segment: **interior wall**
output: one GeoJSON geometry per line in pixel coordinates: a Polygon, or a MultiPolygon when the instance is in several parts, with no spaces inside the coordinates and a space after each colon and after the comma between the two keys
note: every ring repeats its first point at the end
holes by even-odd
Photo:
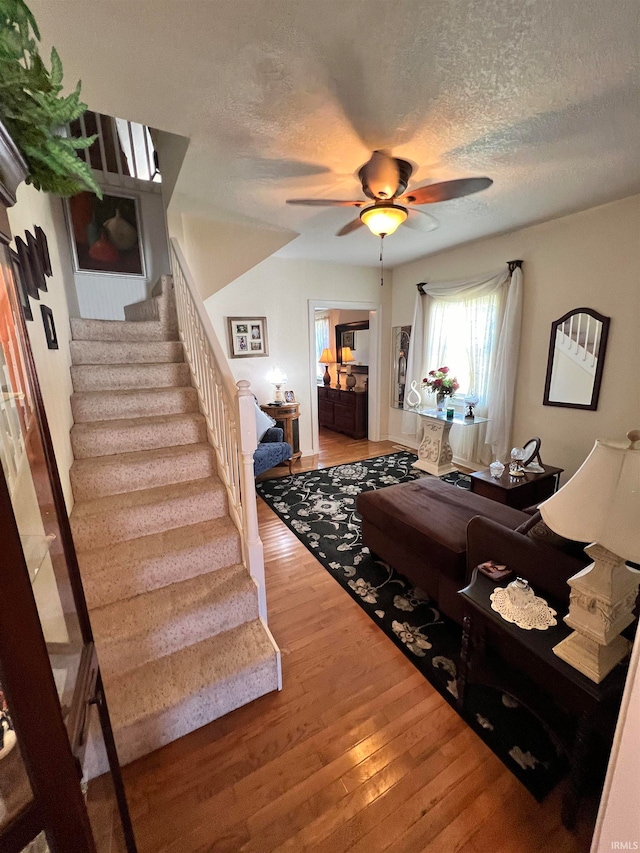
{"type": "MultiPolygon", "coordinates": [[[[590,450],[596,437],[623,438],[627,431],[640,425],[640,349],[637,345],[640,311],[638,272],[640,266],[640,195],[424,258],[394,269],[391,326],[411,324],[417,281],[457,279],[501,267],[508,260],[523,259],[524,303],[521,341],[514,406],[514,422],[511,443],[521,445],[534,435],[542,438],[542,461],[565,469],[564,480],[575,472],[590,450]],[[594,411],[542,406],[551,323],[571,309],[588,306],[612,318],[598,409],[594,411]]],[[[389,409],[389,431],[394,440],[403,440],[400,411],[389,409]]]]}
{"type": "MultiPolygon", "coordinates": [[[[300,441],[303,455],[308,455],[312,449],[311,394],[316,394],[316,386],[310,384],[309,357],[311,343],[309,339],[308,304],[311,300],[373,302],[383,306],[382,316],[388,318],[391,296],[391,287],[380,288],[377,269],[318,262],[269,258],[206,300],[206,306],[220,340],[228,352],[227,316],[267,316],[269,357],[228,359],[236,381],[247,378],[260,404],[273,400],[273,388],[265,378],[269,370],[277,364],[286,371],[288,380],[285,390],[293,390],[300,405],[300,441]]],[[[380,429],[386,434],[386,415],[380,429]]],[[[388,359],[388,353],[383,353],[383,365],[388,359]]],[[[383,341],[390,336],[383,332],[383,341]]]]}
{"type": "Polygon", "coordinates": [[[180,219],[176,221],[176,213],[179,209],[180,199],[169,208],[172,215],[168,219],[171,236],[177,236],[176,227],[179,221],[180,243],[203,300],[220,290],[269,257],[297,236],[295,232],[284,229],[272,229],[248,221],[244,222],[215,220],[204,216],[183,212],[180,219]]]}
{"type": "Polygon", "coordinates": [[[40,301],[29,299],[34,319],[26,323],[39,380],[66,503],[69,512],[74,504],[69,475],[69,470],[73,461],[70,439],[70,430],[73,424],[70,402],[72,392],[69,344],[70,337],[69,304],[73,305],[75,297],[70,251],[61,199],[39,192],[23,183],[18,189],[16,205],[9,209],[9,219],[13,236],[22,236],[25,230],[33,231],[34,224],[41,226],[47,237],[53,276],[47,279],[48,292],[40,292],[40,301]],[[48,306],[53,313],[59,349],[48,350],[40,308],[41,303],[48,306]]]}
{"type": "MultiPolygon", "coordinates": [[[[74,278],[79,310],[78,316],[88,318],[114,320],[124,320],[124,306],[147,299],[154,285],[162,275],[170,272],[166,220],[162,195],[156,192],[138,191],[127,189],[123,193],[127,195],[134,195],[139,199],[142,235],[145,261],[145,277],[130,277],[118,275],[82,273],[75,273],[74,278]]],[[[117,194],[119,190],[109,187],[105,191],[117,194]]]]}

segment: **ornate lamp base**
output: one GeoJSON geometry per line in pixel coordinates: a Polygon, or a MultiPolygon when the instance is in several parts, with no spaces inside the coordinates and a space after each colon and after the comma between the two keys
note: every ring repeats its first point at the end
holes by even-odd
{"type": "Polygon", "coordinates": [[[331,377],[329,372],[328,365],[325,365],[325,372],[323,376],[323,382],[325,386],[329,386],[331,381],[331,377]]]}
{"type": "Polygon", "coordinates": [[[629,651],[630,643],[618,634],[633,621],[633,609],[637,595],[640,573],[628,567],[621,558],[596,542],[584,549],[595,561],[567,581],[571,588],[569,613],[563,621],[575,631],[554,648],[554,653],[573,666],[596,683],[600,682],[629,651]]]}
{"type": "Polygon", "coordinates": [[[575,631],[553,648],[554,654],[565,661],[596,683],[600,683],[609,673],[630,651],[631,643],[618,635],[609,645],[602,645],[575,631]]]}

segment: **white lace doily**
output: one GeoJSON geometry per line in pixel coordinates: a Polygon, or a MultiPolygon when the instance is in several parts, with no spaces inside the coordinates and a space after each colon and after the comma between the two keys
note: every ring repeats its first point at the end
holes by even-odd
{"type": "Polygon", "coordinates": [[[556,611],[549,607],[546,601],[531,592],[521,604],[515,605],[510,597],[508,588],[497,587],[490,597],[492,609],[508,622],[516,624],[520,628],[527,630],[535,629],[540,630],[545,630],[557,624],[556,611]]]}

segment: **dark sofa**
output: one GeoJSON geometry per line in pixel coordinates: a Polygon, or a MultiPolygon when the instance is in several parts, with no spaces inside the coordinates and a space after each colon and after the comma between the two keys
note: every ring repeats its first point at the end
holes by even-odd
{"type": "Polygon", "coordinates": [[[563,542],[549,537],[549,544],[534,537],[538,520],[525,512],[511,508],[433,478],[422,479],[360,494],[357,500],[357,508],[362,518],[363,543],[374,553],[430,595],[446,615],[461,624],[463,616],[461,597],[456,593],[469,582],[474,566],[489,559],[505,564],[517,574],[528,579],[536,593],[549,595],[568,604],[569,590],[566,580],[590,562],[577,543],[570,543],[568,554],[563,542]]]}

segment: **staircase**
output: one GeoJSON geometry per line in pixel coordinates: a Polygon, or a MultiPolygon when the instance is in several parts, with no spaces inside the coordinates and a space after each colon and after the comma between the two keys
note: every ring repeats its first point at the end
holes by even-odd
{"type": "Polygon", "coordinates": [[[71,437],[75,460],[70,471],[75,501],[71,524],[121,764],[125,764],[278,687],[278,651],[259,613],[258,588],[243,562],[240,533],[229,515],[226,488],[216,474],[216,458],[178,336],[171,277],[163,278],[148,301],[129,308],[126,321],[72,319],[71,368],[74,391],[71,401],[74,420],[71,437]]]}

